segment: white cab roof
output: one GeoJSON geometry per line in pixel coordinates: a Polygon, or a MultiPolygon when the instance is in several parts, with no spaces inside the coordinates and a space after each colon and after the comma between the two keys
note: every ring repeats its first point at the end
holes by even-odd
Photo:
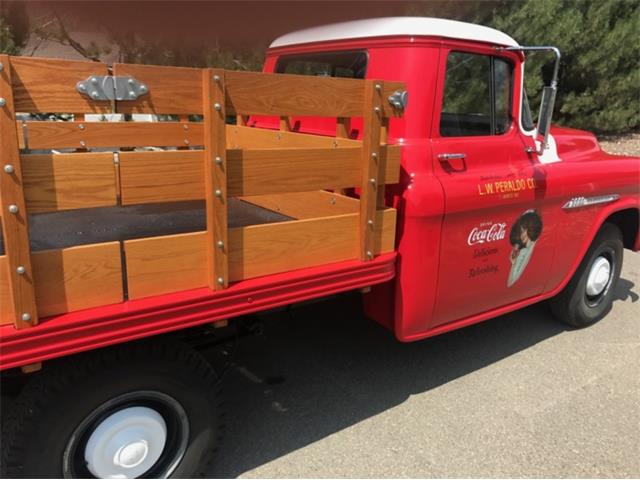
{"type": "Polygon", "coordinates": [[[517,42],[509,36],[497,30],[485,26],[445,19],[422,17],[389,17],[359,20],[326,25],[293,32],[280,37],[271,44],[271,48],[309,43],[349,39],[405,35],[410,36],[432,36],[483,42],[507,46],[518,46],[517,42]]]}

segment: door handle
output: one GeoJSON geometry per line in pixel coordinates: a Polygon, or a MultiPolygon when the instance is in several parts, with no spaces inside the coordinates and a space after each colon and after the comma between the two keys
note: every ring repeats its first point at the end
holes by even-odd
{"type": "Polygon", "coordinates": [[[447,161],[459,159],[465,159],[467,154],[463,153],[442,153],[438,155],[438,159],[441,161],[447,161]]]}

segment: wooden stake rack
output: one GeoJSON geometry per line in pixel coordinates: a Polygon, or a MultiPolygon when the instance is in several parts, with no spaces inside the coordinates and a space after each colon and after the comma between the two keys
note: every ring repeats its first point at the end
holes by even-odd
{"type": "Polygon", "coordinates": [[[115,64],[110,71],[105,64],[0,55],[0,203],[4,252],[0,256],[0,324],[13,323],[17,329],[33,327],[41,317],[139,298],[202,287],[224,289],[230,282],[356,258],[367,261],[394,248],[396,211],[383,205],[384,185],[399,182],[400,147],[384,144],[388,118],[399,114],[386,100],[402,83],[227,71],[222,70],[115,64]],[[167,235],[30,252],[29,215],[67,210],[187,201],[204,199],[206,207],[206,231],[167,235]],[[292,221],[228,228],[227,203],[232,196],[291,217],[292,221]],[[137,98],[93,98],[85,90],[93,79],[111,76],[135,79],[137,98]],[[291,131],[290,116],[336,117],[336,137],[308,135],[291,131]],[[85,121],[85,114],[148,114],[170,116],[176,121],[85,121]],[[245,122],[251,114],[280,117],[280,131],[247,127],[245,122]],[[363,118],[362,140],[345,138],[352,117],[363,118]],[[36,120],[51,112],[74,114],[69,121],[36,120]],[[360,199],[335,193],[350,187],[360,187],[360,199]],[[238,124],[228,125],[226,120],[235,116],[238,124]]]}

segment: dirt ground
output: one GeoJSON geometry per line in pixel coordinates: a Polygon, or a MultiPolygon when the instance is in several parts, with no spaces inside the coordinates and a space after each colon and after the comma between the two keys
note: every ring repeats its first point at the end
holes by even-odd
{"type": "Polygon", "coordinates": [[[612,154],[627,155],[640,156],[640,133],[634,133],[620,136],[602,136],[598,137],[602,149],[612,154]]]}

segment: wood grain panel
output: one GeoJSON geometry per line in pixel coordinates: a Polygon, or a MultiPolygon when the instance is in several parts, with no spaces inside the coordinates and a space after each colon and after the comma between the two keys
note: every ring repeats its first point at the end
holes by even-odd
{"type": "MultiPolygon", "coordinates": [[[[243,115],[304,116],[327,117],[349,117],[362,115],[364,98],[364,84],[363,80],[325,77],[316,77],[296,75],[229,71],[227,75],[227,102],[228,112],[243,115]]],[[[387,96],[403,86],[399,83],[391,82],[383,92],[387,96]]],[[[386,101],[381,114],[392,117],[396,113],[386,101]]]]}
{"type": "Polygon", "coordinates": [[[359,202],[357,199],[322,190],[317,190],[319,191],[260,195],[245,197],[240,197],[243,201],[271,210],[296,219],[302,219],[331,216],[355,213],[359,212],[359,202]]]}
{"type": "Polygon", "coordinates": [[[112,153],[73,153],[71,154],[36,154],[22,155],[23,177],[26,204],[30,213],[38,213],[51,211],[110,206],[117,205],[116,175],[112,153]]]}
{"type": "Polygon", "coordinates": [[[125,101],[117,102],[115,110],[119,113],[187,114],[202,114],[203,110],[202,95],[202,69],[194,68],[125,64],[117,63],[113,65],[114,75],[130,75],[134,77],[140,82],[146,84],[149,89],[149,93],[133,101],[125,101]]]}
{"type": "Polygon", "coordinates": [[[15,107],[15,112],[43,112],[47,113],[62,112],[70,113],[85,112],[111,112],[111,104],[107,101],[94,101],[76,91],[77,82],[86,80],[91,75],[107,75],[107,65],[103,63],[27,57],[10,57],[13,68],[12,82],[14,91],[15,107]]]}
{"type": "Polygon", "coordinates": [[[129,298],[134,299],[178,291],[204,287],[208,285],[207,277],[208,271],[206,261],[206,232],[193,233],[165,236],[125,241],[124,246],[126,262],[127,282],[129,298]]]}
{"type": "MultiPolygon", "coordinates": [[[[260,276],[357,258],[359,249],[358,213],[338,216],[229,229],[229,269],[231,282],[260,276]]],[[[184,234],[124,241],[127,266],[127,279],[130,299],[138,298],[207,286],[206,243],[206,232],[184,234]]],[[[377,254],[394,250],[396,213],[392,208],[377,212],[376,231],[374,246],[377,254]]]]}
{"type": "Polygon", "coordinates": [[[35,279],[37,285],[36,296],[38,311],[41,317],[121,302],[123,298],[120,247],[119,242],[79,246],[57,250],[41,251],[32,254],[35,279]]]}
{"type": "Polygon", "coordinates": [[[9,284],[8,260],[5,254],[0,257],[0,325],[10,324],[14,323],[14,318],[12,301],[9,284]]]}
{"type": "Polygon", "coordinates": [[[26,122],[28,133],[27,148],[34,149],[85,148],[106,147],[169,146],[201,146],[203,142],[203,123],[159,122],[50,122],[46,121],[38,122],[26,122]]]}
{"type": "Polygon", "coordinates": [[[228,148],[236,149],[241,148],[288,148],[295,147],[310,148],[321,147],[332,148],[346,146],[356,146],[361,145],[361,141],[344,138],[338,138],[294,132],[286,132],[267,129],[233,125],[227,125],[227,144],[228,148]]]}
{"type": "Polygon", "coordinates": [[[192,200],[202,200],[204,196],[204,169],[203,164],[204,154],[202,150],[175,151],[119,152],[121,200],[123,205],[192,200]]]}
{"type": "MultiPolygon", "coordinates": [[[[243,196],[273,193],[320,190],[326,188],[345,188],[359,185],[361,181],[361,171],[360,148],[346,147],[342,148],[227,150],[227,172],[228,196],[243,196]]],[[[204,199],[204,182],[203,151],[188,151],[140,152],[120,152],[120,165],[121,200],[124,205],[170,201],[204,199]]],[[[381,148],[381,155],[388,156],[385,166],[384,180],[390,184],[398,182],[400,156],[398,147],[381,148]]]]}
{"type": "Polygon", "coordinates": [[[29,240],[28,219],[24,196],[21,162],[18,146],[13,96],[10,80],[12,76],[12,66],[9,56],[0,54],[0,61],[3,65],[0,75],[0,98],[5,99],[5,105],[0,108],[0,169],[0,212],[2,212],[2,231],[8,266],[8,281],[16,328],[27,328],[39,323],[36,307],[29,240]],[[11,172],[4,172],[8,166],[11,172]]]}

